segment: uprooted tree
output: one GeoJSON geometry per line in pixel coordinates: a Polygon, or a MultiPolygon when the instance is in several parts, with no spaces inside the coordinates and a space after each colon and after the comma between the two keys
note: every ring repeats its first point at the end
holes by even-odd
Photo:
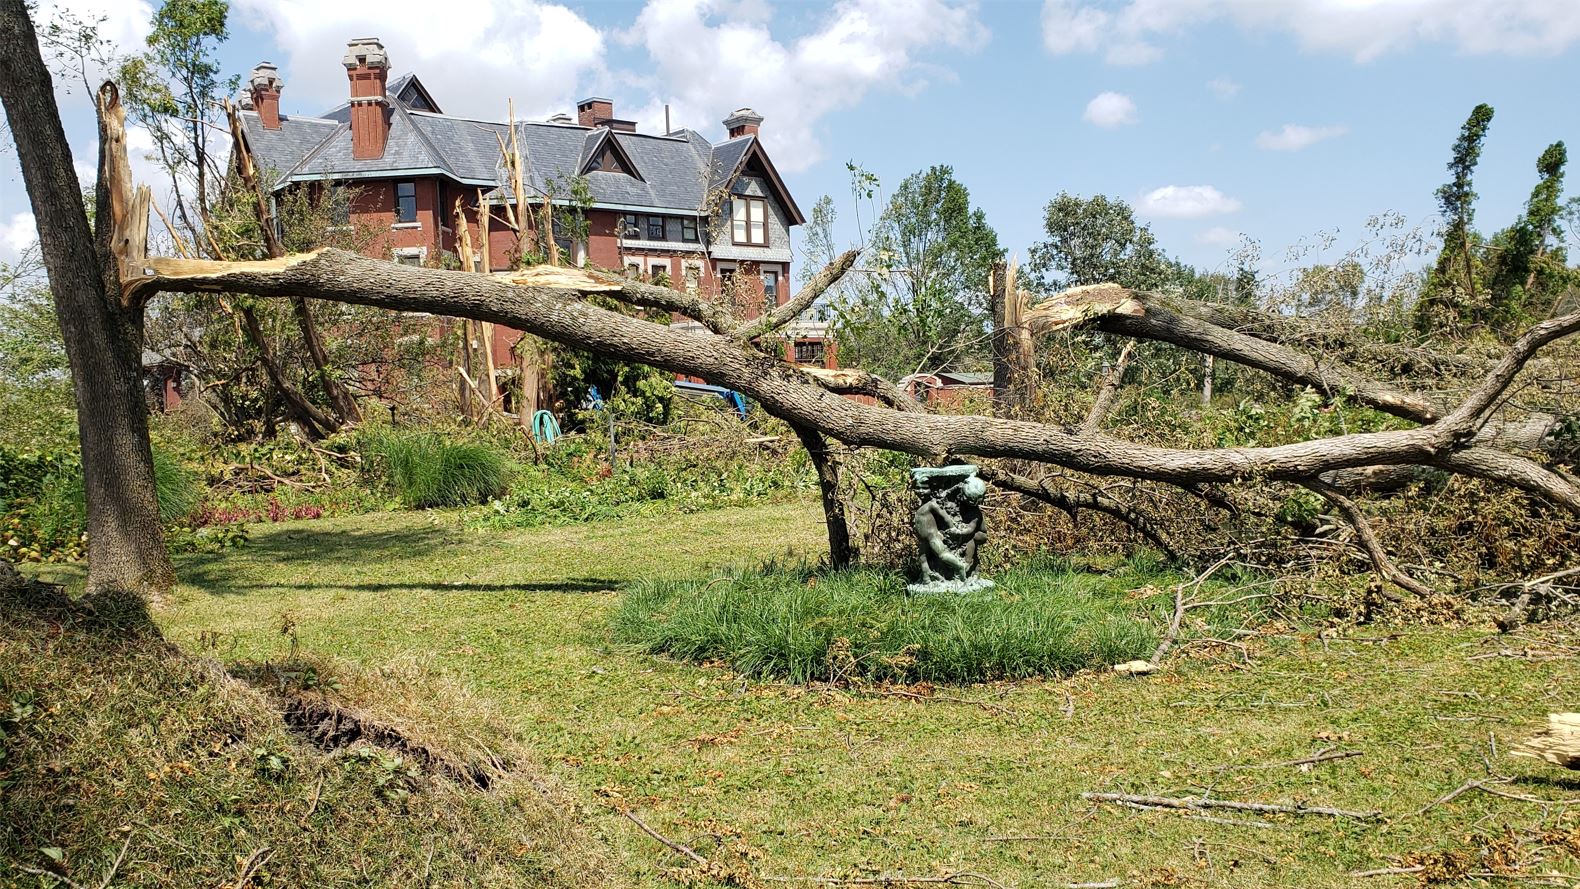
{"type": "MultiPolygon", "coordinates": [[[[143,256],[146,209],[138,205],[128,175],[113,84],[100,90],[101,152],[97,238],[77,198],[69,153],[23,0],[0,0],[0,88],[38,221],[76,385],[90,518],[90,588],[103,592],[157,593],[172,576],[160,541],[137,361],[142,309],[159,292],[214,292],[289,299],[304,297],[502,324],[598,354],[693,376],[742,392],[793,428],[814,457],[827,513],[832,562],[850,558],[850,537],[838,492],[839,467],[827,444],[887,449],[932,459],[1008,457],[1018,467],[1044,466],[1176,486],[1211,502],[1214,484],[1285,482],[1303,485],[1328,499],[1351,522],[1380,576],[1409,590],[1425,589],[1388,560],[1350,496],[1405,467],[1466,475],[1519,489],[1560,510],[1580,515],[1580,482],[1542,459],[1545,430],[1563,418],[1534,414],[1508,419],[1510,388],[1547,345],[1580,330],[1580,313],[1561,316],[1533,326],[1475,374],[1478,381],[1458,397],[1401,390],[1329,355],[1307,353],[1274,319],[1237,309],[1173,300],[1112,285],[1077,288],[1040,301],[1017,291],[1019,323],[1027,334],[1082,327],[1124,337],[1159,341],[1238,363],[1321,393],[1347,397],[1412,424],[1403,429],[1339,435],[1267,447],[1180,449],[1135,443],[1102,432],[1102,392],[1088,422],[1074,428],[1002,417],[929,413],[886,379],[858,370],[826,371],[791,364],[753,345],[793,320],[853,265],[854,253],[839,257],[786,305],[751,321],[692,294],[575,269],[541,267],[495,275],[415,268],[332,249],[239,263],[143,256]],[[595,306],[590,295],[694,318],[706,331],[688,332],[595,306]]],[[[1103,511],[1166,546],[1141,510],[1106,492],[1061,490],[1031,476],[997,469],[988,478],[1003,487],[1063,508],[1103,511]]]]}

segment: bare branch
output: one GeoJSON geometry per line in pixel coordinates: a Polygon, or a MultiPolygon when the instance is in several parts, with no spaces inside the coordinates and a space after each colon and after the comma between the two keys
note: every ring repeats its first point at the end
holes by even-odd
{"type": "Polygon", "coordinates": [[[859,250],[849,250],[839,256],[809,281],[803,287],[792,299],[769,313],[741,324],[730,333],[731,338],[739,342],[748,342],[784,326],[798,317],[850,270],[859,254],[859,250]]]}
{"type": "Polygon", "coordinates": [[[1162,551],[1171,561],[1182,561],[1178,551],[1147,515],[1099,492],[1074,492],[1050,487],[1047,480],[1038,481],[990,466],[979,467],[978,473],[984,480],[998,487],[1040,501],[1070,514],[1072,519],[1079,509],[1088,509],[1110,515],[1129,526],[1162,551]]]}
{"type": "MultiPolygon", "coordinates": [[[[1301,485],[1325,498],[1339,510],[1355,531],[1358,543],[1368,556],[1380,578],[1418,596],[1429,596],[1434,593],[1431,588],[1416,580],[1394,564],[1377,538],[1368,519],[1357,503],[1330,485],[1314,478],[1299,481],[1301,485]]],[[[1389,594],[1384,593],[1395,602],[1402,600],[1397,596],[1389,594]]]]}
{"type": "Polygon", "coordinates": [[[1089,433],[1099,431],[1105,418],[1110,411],[1125,372],[1135,351],[1135,339],[1127,342],[1099,389],[1086,419],[1082,425],[1081,430],[1089,433]]]}

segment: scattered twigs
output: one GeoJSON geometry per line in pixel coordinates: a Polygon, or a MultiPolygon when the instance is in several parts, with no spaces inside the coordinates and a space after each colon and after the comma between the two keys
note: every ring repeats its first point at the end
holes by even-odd
{"type": "Polygon", "coordinates": [[[684,855],[695,863],[704,866],[708,865],[708,860],[689,847],[669,839],[654,829],[628,809],[622,808],[616,810],[649,836],[676,853],[684,855]]]}
{"type": "Polygon", "coordinates": [[[1357,750],[1335,751],[1330,748],[1307,757],[1290,761],[1273,764],[1263,768],[1284,767],[1299,767],[1313,765],[1320,763],[1362,756],[1364,751],[1357,750]]]}
{"type": "Polygon", "coordinates": [[[1563,800],[1559,799],[1549,799],[1513,793],[1499,789],[1495,786],[1509,783],[1512,779],[1505,777],[1468,780],[1456,788],[1444,794],[1421,808],[1409,813],[1410,817],[1419,817],[1437,806],[1445,804],[1471,791],[1480,791],[1496,796],[1516,801],[1553,806],[1563,806],[1580,805],[1580,799],[1563,800]]]}
{"type": "Polygon", "coordinates": [[[1232,553],[1221,558],[1190,580],[1178,584],[1175,589],[1175,608],[1168,628],[1149,661],[1154,667],[1159,665],[1162,659],[1176,644],[1182,629],[1185,616],[1188,611],[1200,608],[1226,606],[1268,597],[1273,593],[1251,593],[1229,599],[1202,601],[1191,601],[1186,598],[1186,591],[1198,591],[1203,584],[1215,574],[1233,562],[1234,555],[1232,553]]]}
{"type": "Polygon", "coordinates": [[[98,885],[98,889],[107,889],[113,880],[125,858],[133,837],[128,835],[117,856],[112,863],[109,869],[98,885]]]}
{"type": "Polygon", "coordinates": [[[1348,875],[1353,878],[1365,878],[1389,875],[1399,875],[1419,873],[1427,869],[1424,865],[1417,865],[1404,867],[1388,867],[1352,872],[1348,875]]]}
{"type": "Polygon", "coordinates": [[[1082,798],[1091,801],[1139,805],[1167,809],[1196,810],[1211,808],[1267,813],[1299,815],[1312,815],[1361,820],[1371,820],[1381,817],[1381,811],[1356,811],[1320,806],[1308,806],[1304,804],[1283,804],[1197,798],[1179,798],[1113,793],[1086,792],[1081,794],[1082,798]]]}
{"type": "Polygon", "coordinates": [[[252,879],[272,855],[274,851],[272,847],[265,845],[253,852],[242,864],[238,872],[238,876],[233,885],[233,889],[243,889],[250,883],[252,879]]]}
{"type": "Polygon", "coordinates": [[[823,876],[802,877],[780,876],[763,876],[758,879],[769,882],[839,886],[843,885],[860,886],[900,887],[926,885],[973,885],[993,887],[997,889],[1010,889],[1005,884],[979,873],[962,871],[935,876],[910,877],[901,875],[868,877],[851,877],[847,878],[823,876]]]}
{"type": "MultiPolygon", "coordinates": [[[[1434,592],[1431,588],[1412,577],[1394,564],[1375,535],[1368,519],[1357,503],[1332,486],[1316,478],[1301,480],[1301,485],[1323,497],[1342,513],[1355,532],[1358,543],[1368,556],[1380,578],[1418,596],[1430,596],[1434,592]]],[[[1402,601],[1401,597],[1383,590],[1383,594],[1394,602],[1402,601]]]]}
{"type": "Polygon", "coordinates": [[[1174,813],[1186,818],[1229,826],[1263,828],[1273,828],[1277,826],[1269,822],[1252,819],[1232,819],[1195,812],[1181,811],[1173,807],[1158,806],[1128,801],[1120,800],[1115,803],[1127,808],[1143,811],[1162,811],[1174,813]]]}
{"type": "MultiPolygon", "coordinates": [[[[97,885],[96,889],[107,889],[114,879],[124,861],[132,841],[132,836],[128,835],[119,852],[109,868],[97,885]]],[[[87,888],[63,875],[46,869],[23,865],[19,865],[19,870],[32,875],[51,878],[61,885],[74,889],[87,889],[87,888]]]]}

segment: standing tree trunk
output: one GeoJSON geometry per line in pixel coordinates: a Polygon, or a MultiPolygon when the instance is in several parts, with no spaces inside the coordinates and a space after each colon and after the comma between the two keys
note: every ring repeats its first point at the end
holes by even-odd
{"type": "Polygon", "coordinates": [[[119,262],[113,251],[117,225],[130,223],[133,207],[130,174],[125,152],[124,115],[115,86],[108,84],[99,91],[100,159],[97,214],[98,238],[91,232],[48,72],[24,0],[0,0],[0,93],[39,230],[42,250],[73,380],[87,504],[89,595],[109,600],[138,601],[163,594],[174,583],[174,571],[163,541],[154,477],[141,368],[143,312],[140,304],[122,304],[119,262]]]}
{"type": "Polygon", "coordinates": [[[846,567],[853,562],[856,554],[851,542],[844,501],[839,490],[840,460],[830,452],[827,439],[818,431],[805,425],[790,423],[807,452],[817,473],[827,528],[831,567],[838,568],[846,567]]]}

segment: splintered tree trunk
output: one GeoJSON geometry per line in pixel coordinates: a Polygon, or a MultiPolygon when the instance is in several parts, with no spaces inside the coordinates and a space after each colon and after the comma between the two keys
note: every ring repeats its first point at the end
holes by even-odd
{"type": "Polygon", "coordinates": [[[1011,386],[1011,340],[1007,323],[1008,301],[1008,264],[1001,261],[993,264],[990,276],[990,300],[992,327],[991,338],[993,376],[993,399],[994,413],[999,416],[1009,416],[1012,401],[1011,386]]]}
{"type": "Polygon", "coordinates": [[[141,364],[143,314],[140,305],[123,305],[112,230],[131,219],[133,207],[130,173],[125,160],[124,113],[113,85],[100,91],[100,165],[97,218],[99,239],[91,232],[48,73],[24,0],[0,0],[0,95],[38,225],[43,255],[73,379],[88,512],[89,595],[134,604],[169,590],[175,574],[163,542],[148,433],[141,364]]]}
{"type": "Polygon", "coordinates": [[[791,423],[792,427],[806,450],[817,473],[827,528],[831,566],[835,568],[845,567],[852,563],[856,555],[851,541],[844,501],[839,490],[840,461],[830,452],[826,438],[818,431],[807,426],[791,423]]]}

